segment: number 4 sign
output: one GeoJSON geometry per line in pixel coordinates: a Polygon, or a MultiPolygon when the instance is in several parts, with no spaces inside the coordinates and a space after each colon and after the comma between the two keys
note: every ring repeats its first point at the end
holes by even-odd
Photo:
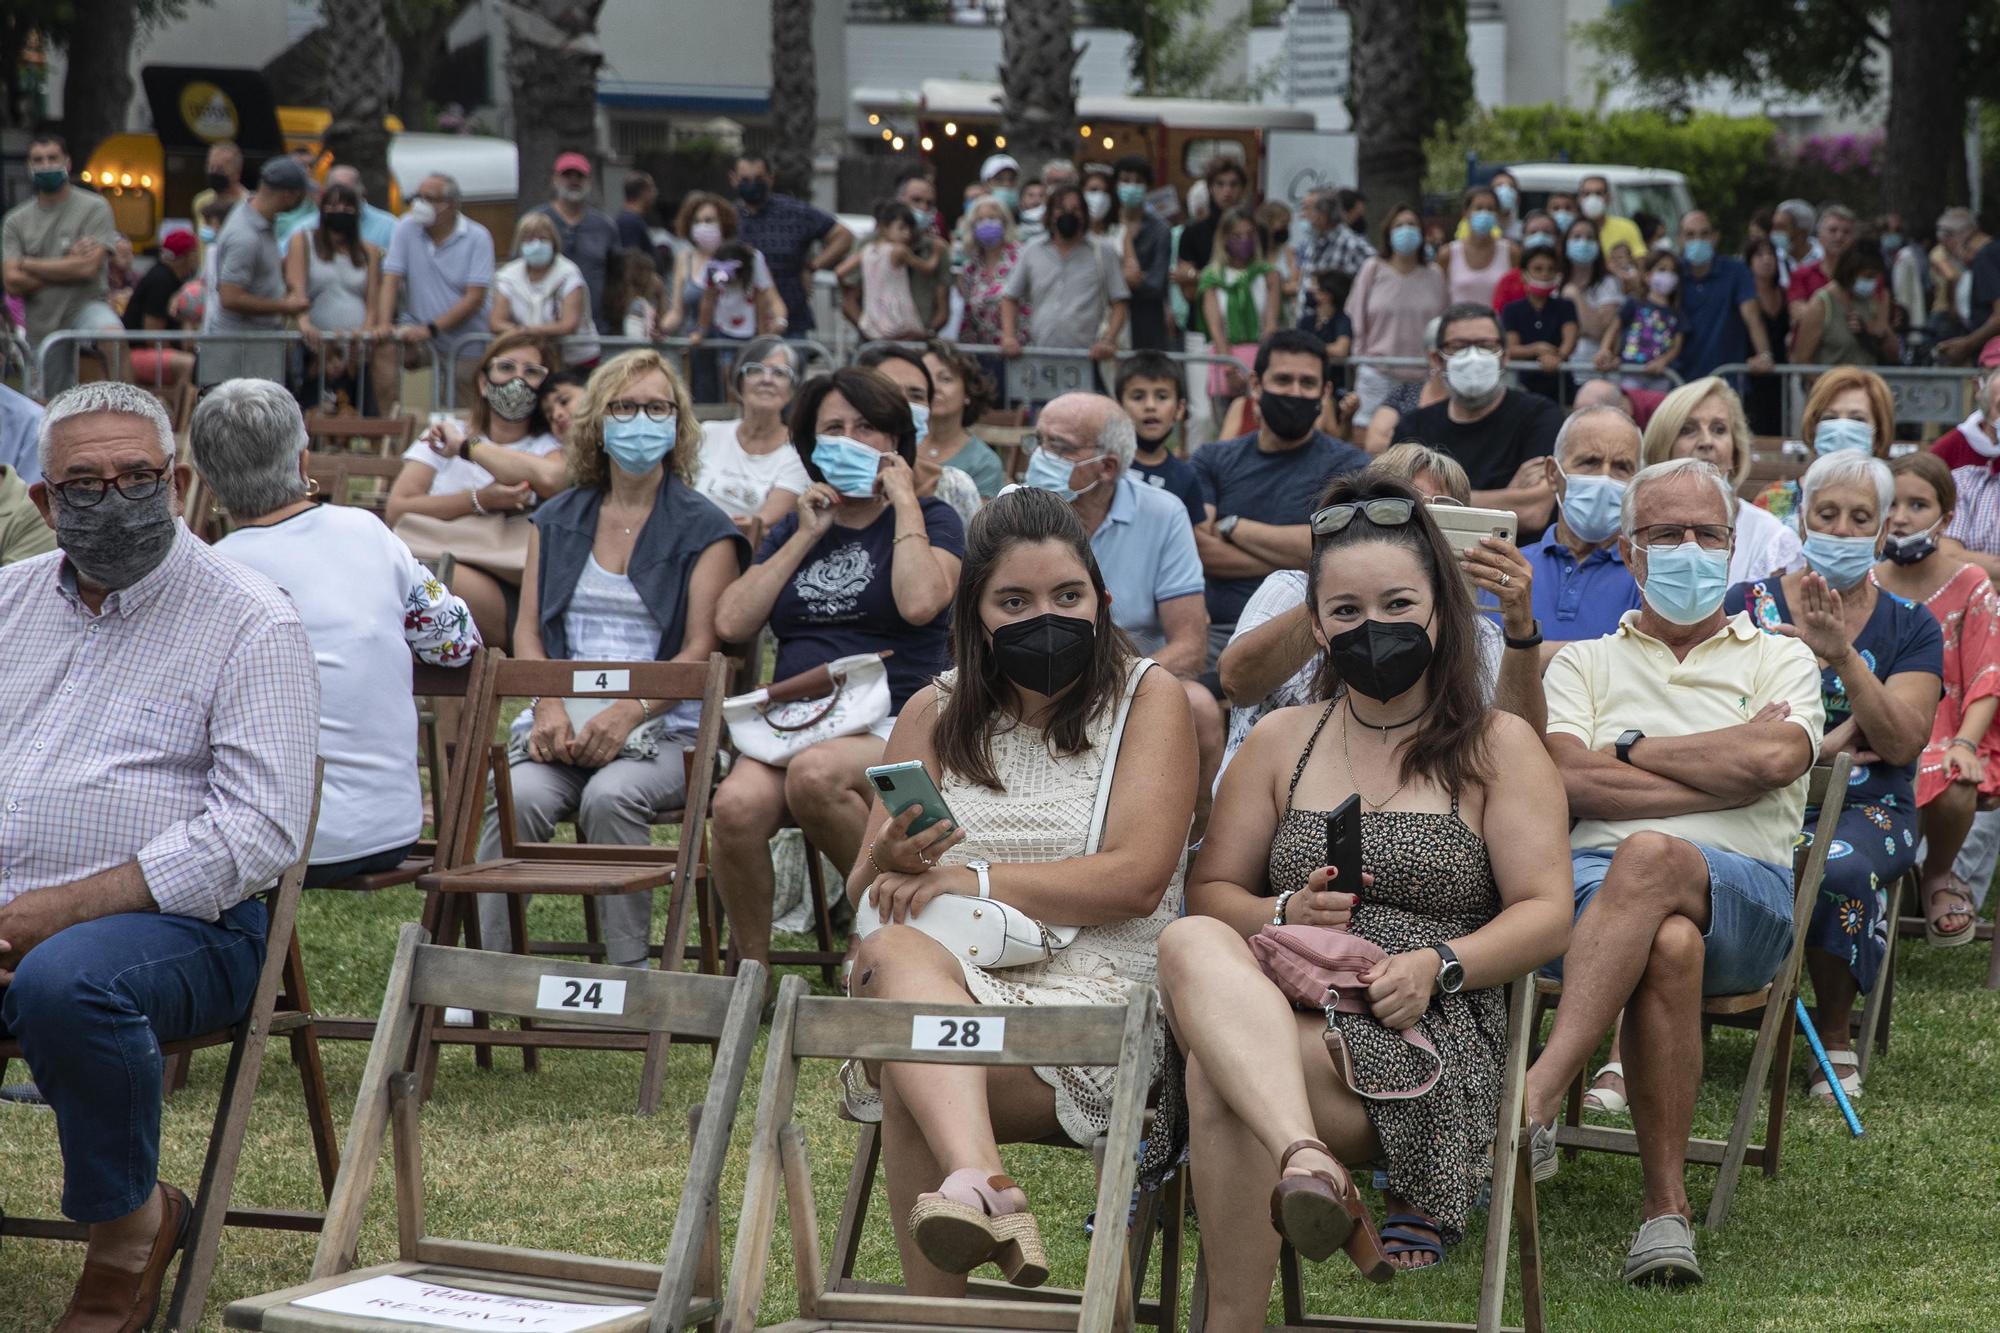
{"type": "Polygon", "coordinates": [[[913,1019],[911,1045],[914,1050],[983,1051],[1003,1051],[1006,1019],[1001,1016],[966,1018],[931,1015],[915,1015],[913,1019]]]}
{"type": "Polygon", "coordinates": [[[627,982],[622,981],[545,975],[539,978],[536,1007],[542,1010],[572,1013],[623,1014],[627,982]]]}
{"type": "Polygon", "coordinates": [[[596,693],[626,691],[630,689],[630,670],[573,671],[573,691],[577,693],[596,693]]]}

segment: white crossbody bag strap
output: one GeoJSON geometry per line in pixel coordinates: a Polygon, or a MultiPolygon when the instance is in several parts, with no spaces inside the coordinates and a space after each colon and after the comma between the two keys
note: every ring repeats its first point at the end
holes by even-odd
{"type": "MultiPolygon", "coordinates": [[[[1105,760],[1098,785],[1091,822],[1082,855],[1092,855],[1099,850],[1115,773],[1128,718],[1141,678],[1155,663],[1149,658],[1139,658],[1131,664],[1110,734],[1105,744],[1105,760]]],[[[1044,924],[1043,929],[1057,948],[1067,947],[1080,928],[1075,926],[1056,926],[1044,924]]]]}

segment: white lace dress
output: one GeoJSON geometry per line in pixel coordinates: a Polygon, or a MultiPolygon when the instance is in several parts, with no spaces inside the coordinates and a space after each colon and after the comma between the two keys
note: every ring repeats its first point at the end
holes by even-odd
{"type": "MultiPolygon", "coordinates": [[[[955,818],[968,832],[967,840],[944,856],[944,865],[983,859],[995,864],[1052,862],[1084,854],[1115,709],[1109,710],[1090,731],[1091,747],[1073,757],[1052,756],[1042,730],[1020,725],[993,736],[993,765],[1004,790],[996,791],[948,777],[939,788],[955,818]]],[[[978,1002],[994,1004],[1071,1004],[1124,1003],[1129,983],[1154,985],[1157,969],[1157,939],[1166,926],[1181,914],[1186,857],[1183,853],[1155,910],[1145,918],[1081,927],[1071,945],[1047,963],[991,971],[961,961],[966,986],[978,1002]]],[[[1059,1123],[1073,1141],[1086,1146],[1105,1130],[1116,1070],[1110,1067],[1051,1067],[1036,1067],[1035,1073],[1054,1088],[1059,1123]]],[[[947,695],[956,672],[938,677],[940,697],[947,695]]],[[[1154,1050],[1153,1067],[1158,1070],[1162,1051],[1154,1050]]],[[[1185,842],[1186,828],[1174,832],[1185,842]]]]}

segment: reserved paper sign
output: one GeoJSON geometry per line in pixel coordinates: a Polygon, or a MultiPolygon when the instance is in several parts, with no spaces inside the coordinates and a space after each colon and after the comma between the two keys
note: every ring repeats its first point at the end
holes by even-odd
{"type": "Polygon", "coordinates": [[[594,1328],[643,1311],[643,1305],[601,1305],[550,1301],[469,1290],[393,1276],[379,1276],[360,1283],[297,1299],[292,1305],[331,1312],[431,1327],[465,1330],[532,1330],[536,1333],[567,1333],[594,1328]]]}

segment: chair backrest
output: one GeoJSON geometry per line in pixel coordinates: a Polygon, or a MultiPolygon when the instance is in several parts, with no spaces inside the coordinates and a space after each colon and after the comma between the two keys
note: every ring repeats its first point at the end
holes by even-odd
{"type": "Polygon", "coordinates": [[[401,459],[349,453],[309,453],[307,457],[308,475],[325,501],[335,505],[365,507],[379,514],[385,511],[390,486],[403,467],[401,459]]]}
{"type": "Polygon", "coordinates": [[[392,1113],[396,1126],[395,1183],[400,1254],[408,1261],[505,1269],[524,1274],[594,1276],[631,1286],[632,1265],[425,1235],[421,1169],[414,1136],[418,1108],[413,1076],[402,1070],[418,1023],[427,1007],[461,1006],[594,1028],[640,1030],[713,1045],[714,1058],[658,1284],[653,1328],[678,1328],[697,1279],[703,1242],[714,1214],[733,1124],[758,1032],[766,974],[760,964],[746,963],[734,977],[627,968],[432,945],[419,925],[405,924],[401,934],[310,1276],[317,1281],[353,1268],[360,1227],[392,1113]]]}
{"type": "MultiPolygon", "coordinates": [[[[1778,982],[1789,984],[1801,962],[1814,905],[1846,795],[1853,764],[1850,753],[1840,752],[1831,765],[1815,765],[1809,775],[1807,807],[1818,810],[1811,844],[1802,857],[1795,857],[1794,941],[1792,954],[1778,982]]],[[[1780,994],[1785,988],[1774,983],[1774,994],[1780,994]]]]}
{"type": "Polygon", "coordinates": [[[309,414],[305,419],[310,445],[316,449],[351,449],[355,440],[365,441],[376,453],[384,455],[407,448],[414,436],[416,420],[411,416],[368,417],[343,415],[309,414]]]}
{"type": "Polygon", "coordinates": [[[196,402],[196,393],[191,381],[184,380],[172,386],[157,384],[147,386],[149,390],[162,404],[168,414],[173,432],[179,437],[185,437],[196,402]]]}

